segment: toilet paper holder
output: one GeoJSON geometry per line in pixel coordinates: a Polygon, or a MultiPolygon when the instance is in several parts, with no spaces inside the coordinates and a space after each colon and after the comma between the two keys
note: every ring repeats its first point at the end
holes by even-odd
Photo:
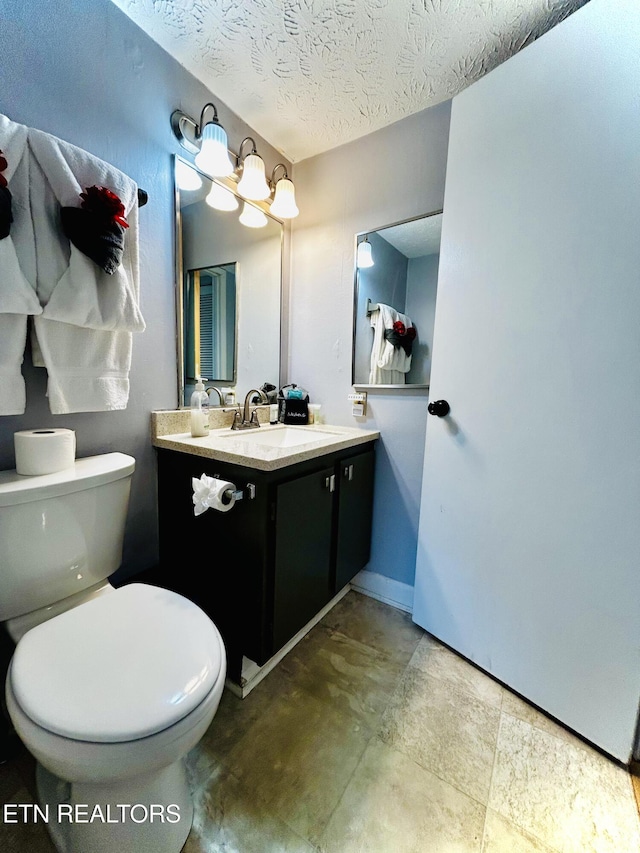
{"type": "MultiPolygon", "coordinates": [[[[228,495],[233,498],[236,502],[243,499],[245,496],[245,492],[241,489],[235,489],[234,491],[226,490],[225,494],[231,493],[228,495]]],[[[255,499],[256,493],[256,486],[252,483],[247,483],[246,486],[247,499],[251,500],[255,499]]],[[[224,479],[219,473],[215,473],[211,476],[215,479],[224,479]]]]}

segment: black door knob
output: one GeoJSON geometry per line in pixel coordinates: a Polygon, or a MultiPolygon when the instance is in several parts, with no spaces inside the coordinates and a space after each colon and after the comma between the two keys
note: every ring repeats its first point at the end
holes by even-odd
{"type": "Polygon", "coordinates": [[[432,415],[439,417],[443,417],[447,415],[450,411],[450,406],[446,400],[439,400],[428,403],[428,412],[432,415]]]}

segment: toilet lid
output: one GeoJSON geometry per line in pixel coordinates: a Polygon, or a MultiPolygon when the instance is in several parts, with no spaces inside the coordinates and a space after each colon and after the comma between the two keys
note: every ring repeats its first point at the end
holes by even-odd
{"type": "Polygon", "coordinates": [[[34,722],[50,731],[72,739],[94,742],[120,742],[139,739],[165,729],[185,717],[207,696],[221,673],[224,648],[216,627],[203,611],[184,597],[164,589],[143,584],[131,584],[61,614],[27,632],[18,643],[11,664],[11,685],[18,704],[34,722]]]}

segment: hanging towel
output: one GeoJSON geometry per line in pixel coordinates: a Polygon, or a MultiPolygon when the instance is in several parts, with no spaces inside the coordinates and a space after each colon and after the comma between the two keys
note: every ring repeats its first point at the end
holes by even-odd
{"type": "Polygon", "coordinates": [[[7,117],[0,115],[0,149],[8,164],[3,172],[12,197],[12,221],[8,236],[0,240],[0,313],[23,314],[39,314],[42,310],[35,291],[36,277],[35,242],[28,200],[29,192],[29,161],[27,147],[27,127],[10,121],[7,117]]]}
{"type": "Polygon", "coordinates": [[[24,380],[21,373],[27,330],[27,316],[41,313],[42,309],[36,294],[36,275],[35,244],[31,216],[28,202],[29,190],[29,161],[27,143],[27,127],[10,121],[6,116],[0,115],[0,147],[7,164],[3,172],[11,198],[11,221],[8,235],[0,240],[0,415],[24,414],[26,401],[24,380]]]}
{"type": "Polygon", "coordinates": [[[371,355],[369,384],[404,384],[406,380],[406,374],[410,369],[412,356],[406,354],[402,347],[394,347],[391,342],[385,339],[384,331],[393,327],[393,323],[397,321],[403,322],[406,328],[410,328],[413,324],[409,317],[398,312],[390,306],[383,303],[378,303],[378,309],[372,312],[370,316],[370,321],[374,331],[374,336],[371,355]]]}
{"type": "Polygon", "coordinates": [[[137,186],[133,180],[105,162],[74,146],[39,130],[28,129],[29,147],[34,159],[31,182],[31,204],[34,211],[46,210],[46,217],[34,216],[37,254],[37,291],[44,308],[43,317],[86,328],[115,331],[143,331],[145,326],[139,306],[138,209],[137,186]],[[66,238],[62,229],[60,208],[81,207],[80,193],[93,186],[105,187],[119,197],[123,205],[128,225],[122,262],[111,276],[107,273],[66,238]]]}
{"type": "MultiPolygon", "coordinates": [[[[46,366],[48,375],[47,392],[51,413],[56,414],[118,410],[126,408],[130,391],[129,375],[132,351],[132,334],[128,332],[99,331],[48,320],[41,316],[34,319],[35,331],[41,356],[40,364],[46,366]]],[[[35,348],[33,357],[36,364],[37,352],[35,348]]]]}
{"type": "Polygon", "coordinates": [[[47,368],[49,405],[53,414],[125,409],[128,401],[132,343],[131,333],[143,331],[145,327],[139,305],[138,232],[138,196],[135,182],[105,162],[70,144],[40,131],[29,129],[28,140],[31,157],[30,200],[34,216],[37,270],[37,292],[44,311],[34,321],[32,347],[34,364],[47,368]],[[106,187],[121,200],[129,227],[126,231],[122,261],[113,274],[109,274],[81,251],[65,236],[62,226],[61,208],[81,207],[80,193],[93,186],[106,187]]]}

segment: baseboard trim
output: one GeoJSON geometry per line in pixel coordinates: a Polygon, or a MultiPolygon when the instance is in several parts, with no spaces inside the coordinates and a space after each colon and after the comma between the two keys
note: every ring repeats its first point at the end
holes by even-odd
{"type": "Polygon", "coordinates": [[[414,590],[412,586],[371,571],[362,570],[351,580],[351,586],[355,590],[396,608],[408,613],[413,613],[413,598],[414,590]]]}
{"type": "Polygon", "coordinates": [[[240,698],[245,698],[257,684],[261,682],[266,676],[307,633],[346,595],[350,588],[349,583],[324,607],[284,646],[262,666],[243,656],[242,666],[241,685],[227,678],[224,684],[232,693],[240,698]]]}
{"type": "Polygon", "coordinates": [[[245,698],[251,691],[282,659],[338,602],[351,588],[361,593],[408,613],[413,613],[413,587],[374,572],[362,570],[306,625],[281,649],[261,667],[247,658],[243,658],[241,685],[226,678],[225,686],[239,698],[245,698]]]}

